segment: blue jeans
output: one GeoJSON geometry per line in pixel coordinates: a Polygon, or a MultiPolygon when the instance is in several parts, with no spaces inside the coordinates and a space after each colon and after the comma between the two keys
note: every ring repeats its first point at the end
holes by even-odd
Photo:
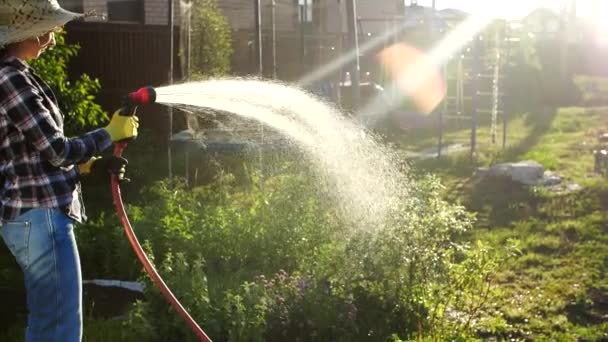
{"type": "Polygon", "coordinates": [[[3,221],[0,231],[3,239],[23,271],[27,298],[28,320],[26,332],[26,341],[31,342],[67,342],[80,341],[82,336],[82,287],[80,261],[73,230],[74,221],[58,209],[39,208],[28,211],[12,221],[3,221]]]}

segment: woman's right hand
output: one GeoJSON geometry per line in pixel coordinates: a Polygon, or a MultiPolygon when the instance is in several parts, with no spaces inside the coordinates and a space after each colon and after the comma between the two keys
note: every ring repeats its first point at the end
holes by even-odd
{"type": "Polygon", "coordinates": [[[109,124],[104,128],[109,134],[113,142],[124,140],[137,137],[139,124],[138,121],[139,119],[135,116],[125,116],[119,115],[119,112],[117,112],[113,115],[109,124]]]}

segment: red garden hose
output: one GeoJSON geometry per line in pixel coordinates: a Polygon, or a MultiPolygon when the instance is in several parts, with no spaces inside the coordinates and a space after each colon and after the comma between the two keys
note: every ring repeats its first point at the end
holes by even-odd
{"type": "MultiPolygon", "coordinates": [[[[200,340],[204,342],[211,342],[211,340],[184,308],[170,290],[149,260],[142,248],[133,230],[125,210],[120,189],[118,175],[112,173],[111,180],[111,185],[114,203],[117,213],[121,220],[125,232],[138,258],[149,275],[165,297],[200,340]]],[[[127,142],[116,142],[114,149],[114,156],[121,157],[123,152],[127,145],[127,142]]]]}

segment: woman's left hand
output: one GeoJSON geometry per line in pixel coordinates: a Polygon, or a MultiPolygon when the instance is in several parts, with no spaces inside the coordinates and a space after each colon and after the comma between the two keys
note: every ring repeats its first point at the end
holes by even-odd
{"type": "Polygon", "coordinates": [[[126,171],[126,167],[128,162],[125,158],[121,157],[110,156],[108,157],[95,157],[91,158],[88,162],[78,165],[79,170],[82,175],[86,175],[90,174],[94,176],[98,176],[104,178],[111,174],[117,174],[120,181],[127,180],[129,179],[124,178],[126,171]]]}

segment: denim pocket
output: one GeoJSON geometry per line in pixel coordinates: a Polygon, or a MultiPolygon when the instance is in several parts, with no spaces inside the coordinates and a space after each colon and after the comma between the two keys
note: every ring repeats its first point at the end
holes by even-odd
{"type": "Polygon", "coordinates": [[[2,225],[0,229],[0,232],[5,243],[16,259],[17,263],[24,269],[28,267],[29,261],[29,243],[31,227],[31,221],[2,221],[2,225]]]}

